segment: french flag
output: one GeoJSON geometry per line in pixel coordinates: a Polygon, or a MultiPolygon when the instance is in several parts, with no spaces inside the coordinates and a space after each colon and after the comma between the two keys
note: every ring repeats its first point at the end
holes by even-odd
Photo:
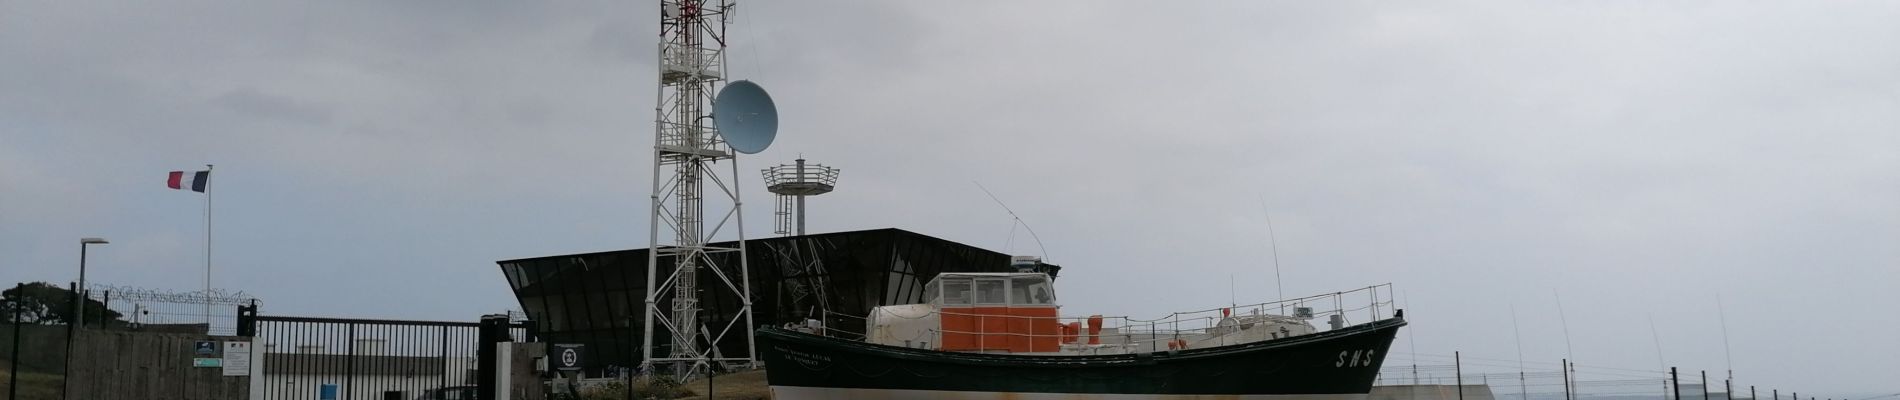
{"type": "Polygon", "coordinates": [[[206,192],[210,170],[193,172],[179,171],[173,171],[169,173],[168,188],[181,190],[188,189],[197,192],[206,192]]]}

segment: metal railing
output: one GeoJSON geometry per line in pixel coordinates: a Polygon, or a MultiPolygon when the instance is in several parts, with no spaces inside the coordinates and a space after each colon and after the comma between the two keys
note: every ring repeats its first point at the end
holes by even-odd
{"type": "MultiPolygon", "coordinates": [[[[962,334],[975,336],[979,341],[978,348],[986,348],[991,337],[1063,338],[1076,338],[1076,342],[1085,342],[1089,336],[1086,332],[1088,321],[1095,319],[1101,320],[1100,337],[1119,339],[1109,346],[1147,347],[1151,350],[1162,350],[1166,343],[1195,337],[1206,338],[1225,328],[1219,325],[1221,321],[1231,318],[1251,319],[1248,323],[1272,320],[1287,321],[1328,320],[1336,315],[1341,319],[1341,328],[1392,318],[1396,312],[1391,284],[1382,284],[1351,290],[1277,301],[1172,313],[1157,318],[1145,319],[1126,316],[1067,316],[1047,317],[983,314],[936,310],[921,315],[909,316],[885,313],[878,318],[920,319],[949,317],[965,317],[974,320],[978,331],[949,330],[940,326],[901,340],[919,343],[925,342],[940,343],[944,334],[962,334]],[[1066,326],[1072,323],[1083,328],[1077,332],[1069,332],[1054,327],[1051,332],[1041,332],[1037,323],[1020,324],[1030,327],[1030,333],[988,330],[989,319],[1024,319],[1041,321],[1054,320],[1057,325],[1066,326]],[[1295,316],[1286,312],[1310,307],[1312,314],[1295,316]],[[1366,320],[1357,322],[1348,316],[1364,316],[1366,320]]],[[[827,326],[821,333],[826,336],[854,340],[867,340],[867,332],[852,332],[827,326]]],[[[826,318],[847,318],[862,322],[867,330],[872,329],[867,317],[827,311],[826,318]]],[[[1314,326],[1315,332],[1332,330],[1327,326],[1314,326]]],[[[1003,326],[1017,325],[1005,322],[1003,326]]]]}
{"type": "Polygon", "coordinates": [[[684,75],[691,74],[714,77],[721,70],[723,59],[717,50],[707,48],[677,45],[672,43],[660,43],[660,65],[663,73],[684,75]]]}

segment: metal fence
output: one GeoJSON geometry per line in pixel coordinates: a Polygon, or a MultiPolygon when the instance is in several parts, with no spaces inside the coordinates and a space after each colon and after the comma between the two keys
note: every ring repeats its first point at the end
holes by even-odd
{"type": "MultiPolygon", "coordinates": [[[[249,335],[256,344],[254,359],[263,369],[248,382],[266,399],[316,399],[364,400],[394,398],[409,399],[473,399],[483,324],[476,322],[421,321],[257,316],[258,301],[240,292],[176,292],[101,285],[79,292],[73,284],[58,286],[43,283],[10,287],[0,307],[0,399],[69,399],[67,377],[88,364],[68,357],[86,357],[94,361],[125,358],[95,351],[73,353],[74,333],[173,337],[179,334],[210,335],[234,340],[249,335]]],[[[535,336],[523,314],[511,312],[508,334],[513,341],[532,341],[535,336]]],[[[145,381],[169,379],[142,369],[127,378],[145,381]]]]}
{"type": "MultiPolygon", "coordinates": [[[[1593,366],[1571,365],[1567,370],[1558,362],[1524,363],[1508,360],[1465,357],[1460,364],[1439,364],[1451,361],[1452,356],[1416,354],[1432,364],[1413,364],[1405,360],[1411,354],[1393,353],[1381,370],[1374,385],[1385,386],[1454,387],[1460,384],[1465,385],[1467,398],[1504,400],[1557,400],[1580,399],[1603,400],[1751,400],[1756,396],[1771,397],[1771,389],[1763,388],[1756,394],[1752,387],[1726,381],[1719,377],[1702,378],[1701,371],[1684,371],[1674,381],[1668,371],[1593,366]],[[1486,369],[1492,372],[1473,372],[1486,369]]],[[[1416,397],[1425,392],[1424,397],[1456,399],[1450,392],[1433,397],[1430,391],[1407,390],[1391,392],[1416,397]]],[[[1783,396],[1789,393],[1772,391],[1783,396]]],[[[1408,400],[1404,395],[1397,400],[1408,400]]]]}
{"type": "MultiPolygon", "coordinates": [[[[416,321],[257,316],[255,338],[263,356],[264,376],[253,384],[263,386],[264,399],[281,400],[323,399],[358,400],[394,398],[459,399],[475,390],[480,323],[469,322],[416,321]]],[[[527,323],[517,323],[509,329],[514,341],[530,340],[527,323]]]]}

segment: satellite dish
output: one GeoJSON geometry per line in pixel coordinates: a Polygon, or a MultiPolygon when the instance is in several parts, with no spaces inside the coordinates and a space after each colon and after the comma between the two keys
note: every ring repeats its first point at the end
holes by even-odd
{"type": "Polygon", "coordinates": [[[713,118],[719,133],[731,148],[741,153],[756,154],[767,148],[775,138],[778,125],[778,118],[775,105],[767,92],[757,84],[744,80],[728,83],[716,96],[713,106],[713,118]]]}

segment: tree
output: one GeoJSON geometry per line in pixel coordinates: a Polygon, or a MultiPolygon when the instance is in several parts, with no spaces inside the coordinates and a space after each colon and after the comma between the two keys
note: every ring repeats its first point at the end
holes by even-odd
{"type": "MultiPolygon", "coordinates": [[[[0,307],[0,320],[11,320],[17,308],[21,322],[35,324],[67,324],[72,323],[74,310],[70,305],[75,298],[74,292],[64,287],[45,282],[36,282],[23,284],[0,292],[0,297],[6,300],[0,307]]],[[[109,324],[116,324],[122,321],[122,314],[108,309],[104,303],[89,298],[84,301],[86,309],[85,316],[88,321],[99,321],[103,318],[109,324]]]]}

